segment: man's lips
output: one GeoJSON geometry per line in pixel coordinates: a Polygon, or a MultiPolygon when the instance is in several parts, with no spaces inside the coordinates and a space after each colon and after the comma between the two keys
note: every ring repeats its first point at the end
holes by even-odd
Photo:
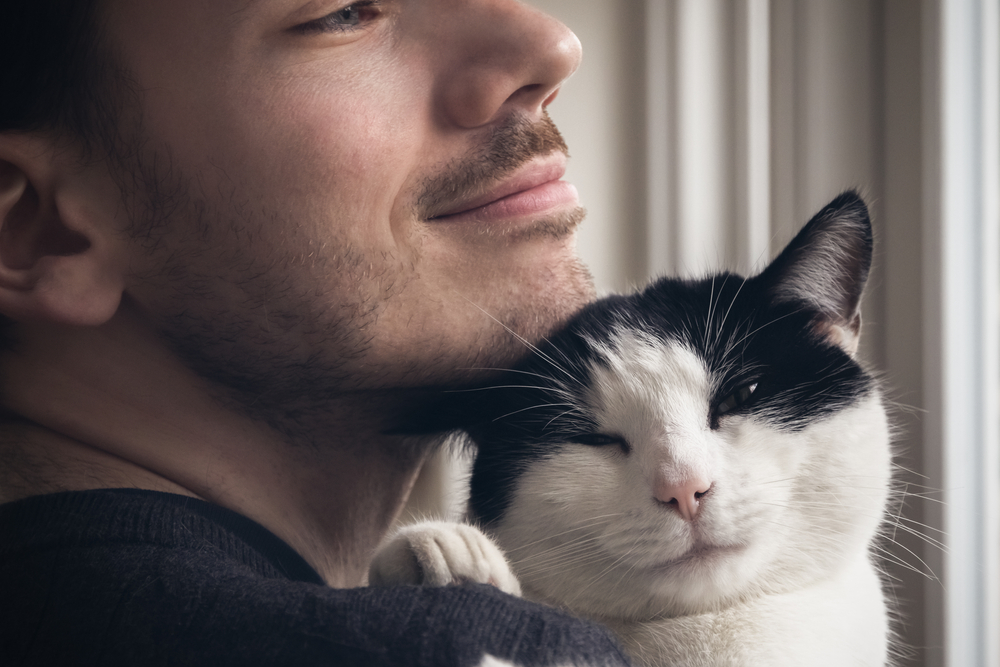
{"type": "Polygon", "coordinates": [[[577,203],[578,195],[574,186],[561,180],[566,170],[565,156],[558,154],[531,163],[482,193],[453,203],[442,212],[430,217],[431,221],[448,221],[462,219],[487,221],[491,219],[503,219],[541,213],[556,206],[577,203]]]}

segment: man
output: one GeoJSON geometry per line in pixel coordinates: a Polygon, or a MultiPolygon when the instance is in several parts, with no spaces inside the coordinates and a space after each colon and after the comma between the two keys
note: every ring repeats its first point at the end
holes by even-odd
{"type": "Polygon", "coordinates": [[[461,385],[519,357],[524,345],[503,329],[537,340],[592,296],[591,286],[574,253],[574,229],[582,217],[573,188],[562,181],[566,149],[544,111],[580,60],[579,42],[562,24],[512,0],[257,0],[66,0],[23,4],[5,19],[0,151],[0,310],[9,320],[1,363],[4,416],[0,438],[0,581],[4,582],[0,661],[6,664],[257,664],[472,664],[487,654],[528,664],[571,660],[624,661],[603,631],[484,588],[363,590],[370,557],[404,501],[430,445],[388,434],[399,411],[415,409],[428,389],[461,385]]]}

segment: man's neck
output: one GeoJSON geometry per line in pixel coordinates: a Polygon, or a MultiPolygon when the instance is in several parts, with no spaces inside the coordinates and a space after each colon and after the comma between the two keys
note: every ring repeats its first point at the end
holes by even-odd
{"type": "Polygon", "coordinates": [[[39,326],[23,331],[18,352],[3,357],[5,407],[11,414],[0,427],[0,501],[56,491],[119,487],[144,488],[194,496],[232,509],[264,525],[304,556],[332,586],[363,585],[371,553],[401,508],[422,460],[421,448],[381,433],[380,425],[372,419],[372,400],[355,396],[331,407],[331,435],[322,446],[294,446],[260,424],[224,408],[212,398],[212,388],[181,366],[152,339],[121,330],[132,323],[118,321],[99,329],[71,329],[39,326]],[[366,410],[359,410],[358,400],[367,400],[366,410]]]}

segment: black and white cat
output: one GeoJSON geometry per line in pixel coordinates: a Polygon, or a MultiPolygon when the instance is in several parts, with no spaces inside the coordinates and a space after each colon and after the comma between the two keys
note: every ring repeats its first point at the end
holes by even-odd
{"type": "Polygon", "coordinates": [[[486,581],[606,624],[616,632],[638,665],[777,665],[814,666],[885,665],[888,659],[888,610],[871,549],[884,514],[890,478],[890,434],[879,386],[854,358],[860,330],[859,303],[871,263],[872,235],[866,206],[856,194],[848,191],[823,209],[761,274],[748,279],[726,273],[695,281],[664,278],[633,295],[608,297],[590,305],[497,385],[458,395],[451,425],[467,430],[477,448],[470,493],[470,519],[496,543],[507,559],[477,529],[459,524],[425,523],[404,529],[382,548],[372,568],[372,583],[486,581]]]}

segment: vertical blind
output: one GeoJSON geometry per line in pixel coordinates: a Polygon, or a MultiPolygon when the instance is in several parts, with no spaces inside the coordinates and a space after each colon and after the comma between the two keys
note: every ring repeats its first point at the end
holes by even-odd
{"type": "Polygon", "coordinates": [[[1000,203],[999,0],[611,0],[528,0],[568,23],[584,41],[584,65],[567,84],[551,111],[573,150],[570,174],[592,214],[581,233],[581,250],[602,287],[622,288],[657,274],[696,274],[722,266],[748,271],[763,264],[823,205],[846,187],[859,188],[871,206],[876,237],[876,265],[865,296],[861,356],[883,377],[898,435],[897,499],[885,561],[902,616],[901,639],[914,649],[902,665],[1000,666],[1000,353],[1000,203]]]}
{"type": "Polygon", "coordinates": [[[646,265],[650,273],[697,274],[718,266],[752,269],[771,257],[820,206],[847,187],[859,188],[871,204],[877,239],[876,269],[866,299],[863,356],[884,375],[899,431],[898,487],[906,496],[894,505],[895,525],[886,561],[904,617],[902,639],[914,648],[905,665],[1000,665],[1000,325],[1000,91],[1000,0],[646,0],[644,30],[645,87],[646,265]]]}

